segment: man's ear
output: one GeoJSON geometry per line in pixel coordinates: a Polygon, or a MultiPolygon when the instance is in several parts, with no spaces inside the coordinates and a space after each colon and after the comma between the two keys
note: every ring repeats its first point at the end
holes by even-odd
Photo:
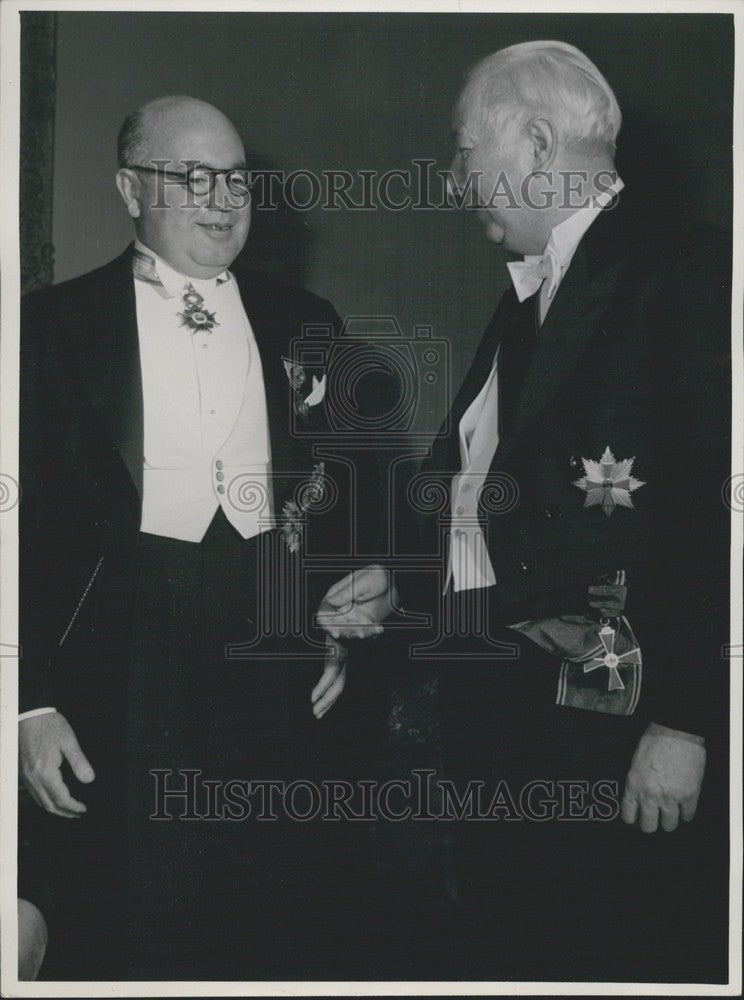
{"type": "Polygon", "coordinates": [[[546,118],[535,118],[530,120],[527,127],[533,150],[533,170],[544,170],[549,168],[555,158],[557,151],[557,136],[552,122],[546,118]]]}
{"type": "Polygon", "coordinates": [[[123,168],[116,173],[116,184],[128,211],[129,215],[133,218],[138,218],[141,213],[141,201],[142,193],[139,179],[131,169],[123,168]]]}

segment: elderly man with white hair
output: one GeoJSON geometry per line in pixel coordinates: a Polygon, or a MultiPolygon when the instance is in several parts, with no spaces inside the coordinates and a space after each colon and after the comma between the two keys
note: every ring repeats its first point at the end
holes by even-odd
{"type": "MultiPolygon", "coordinates": [[[[626,189],[615,167],[615,144],[622,120],[617,100],[605,78],[581,51],[561,41],[533,41],[503,49],[478,62],[467,78],[454,110],[453,192],[482,222],[487,239],[520,258],[508,264],[511,279],[411,497],[438,480],[445,503],[413,511],[429,572],[395,574],[398,599],[407,612],[444,608],[440,621],[461,623],[456,637],[443,628],[427,651],[440,661],[445,753],[453,776],[495,782],[490,822],[460,823],[460,898],[473,948],[473,974],[490,976],[509,967],[509,943],[533,941],[546,975],[617,977],[636,966],[624,945],[630,926],[640,935],[644,908],[658,955],[681,961],[687,945],[673,938],[654,906],[657,891],[679,917],[700,902],[689,879],[713,877],[687,845],[702,821],[660,843],[640,840],[615,819],[661,837],[694,819],[710,745],[720,766],[726,719],[720,650],[728,635],[728,512],[720,496],[729,468],[730,248],[700,226],[660,217],[646,191],[626,189]],[[668,882],[638,883],[638,871],[659,879],[663,864],[669,867],[668,882]],[[500,946],[490,966],[485,941],[500,946]]],[[[395,597],[387,569],[369,567],[346,578],[326,595],[329,606],[353,602],[357,619],[380,622],[395,597]]],[[[708,859],[725,845],[707,840],[697,846],[708,859]]]]}

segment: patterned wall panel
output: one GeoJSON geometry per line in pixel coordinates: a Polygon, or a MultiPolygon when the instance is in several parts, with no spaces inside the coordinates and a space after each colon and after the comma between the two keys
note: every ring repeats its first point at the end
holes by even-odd
{"type": "Polygon", "coordinates": [[[23,293],[51,284],[53,279],[54,249],[52,242],[52,206],[55,96],[56,14],[44,12],[26,12],[21,15],[21,107],[20,166],[20,231],[21,289],[23,293]]]}

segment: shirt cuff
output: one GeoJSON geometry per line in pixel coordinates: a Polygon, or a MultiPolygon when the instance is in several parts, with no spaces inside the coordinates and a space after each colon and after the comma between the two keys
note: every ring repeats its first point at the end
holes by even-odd
{"type": "Polygon", "coordinates": [[[19,722],[26,719],[45,714],[53,713],[57,711],[55,707],[43,707],[24,712],[19,714],[18,718],[19,722]]]}

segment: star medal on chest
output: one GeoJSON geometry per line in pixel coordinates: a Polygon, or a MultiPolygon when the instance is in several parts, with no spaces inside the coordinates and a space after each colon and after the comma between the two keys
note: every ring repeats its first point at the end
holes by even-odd
{"type": "Polygon", "coordinates": [[[181,320],[181,326],[185,326],[191,331],[192,335],[197,332],[204,332],[211,335],[215,326],[219,325],[214,313],[204,308],[204,299],[191,283],[187,283],[182,294],[182,300],[184,304],[184,310],[178,313],[181,320]]]}
{"type": "Polygon", "coordinates": [[[598,462],[582,458],[585,475],[573,484],[586,493],[584,507],[599,505],[608,518],[612,513],[617,505],[633,509],[631,493],[646,484],[631,474],[635,458],[616,461],[608,446],[598,462]]]}

